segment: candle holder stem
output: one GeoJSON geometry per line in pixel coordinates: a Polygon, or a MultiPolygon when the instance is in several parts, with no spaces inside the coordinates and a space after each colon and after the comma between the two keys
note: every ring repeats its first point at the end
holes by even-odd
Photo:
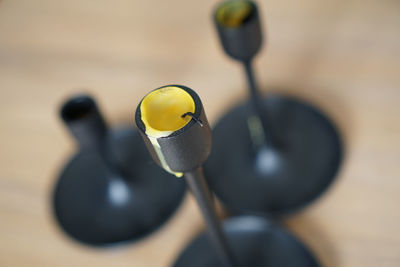
{"type": "Polygon", "coordinates": [[[194,196],[198,204],[201,211],[207,227],[207,233],[210,241],[214,247],[216,251],[223,266],[230,267],[236,267],[238,266],[231,250],[228,244],[225,234],[223,233],[221,225],[218,219],[214,204],[213,199],[212,193],[208,187],[204,177],[202,167],[200,167],[193,171],[184,173],[185,179],[189,188],[194,196]]]}

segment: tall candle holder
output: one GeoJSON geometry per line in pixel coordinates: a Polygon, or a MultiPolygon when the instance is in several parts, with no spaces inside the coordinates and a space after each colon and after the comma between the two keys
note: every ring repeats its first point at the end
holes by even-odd
{"type": "Polygon", "coordinates": [[[232,58],[242,63],[248,84],[250,100],[231,110],[221,118],[213,130],[214,147],[205,166],[205,172],[210,186],[223,203],[233,213],[243,213],[277,215],[297,210],[315,199],[333,182],[342,158],[342,143],[337,130],[327,117],[310,105],[293,98],[281,95],[273,95],[263,98],[256,82],[252,67],[252,61],[262,45],[262,34],[258,8],[254,2],[245,0],[234,0],[224,2],[217,7],[213,17],[219,37],[225,52],[232,58]]]}
{"type": "Polygon", "coordinates": [[[320,266],[309,251],[289,233],[260,217],[241,217],[231,218],[222,226],[219,220],[214,206],[212,194],[207,185],[202,169],[202,165],[209,155],[211,148],[211,132],[201,100],[195,92],[187,87],[179,85],[168,85],[154,90],[145,96],[138,106],[135,116],[136,123],[150,153],[154,161],[162,168],[178,177],[184,177],[189,188],[196,200],[206,224],[207,236],[203,234],[198,237],[184,250],[175,263],[175,267],[267,267],[277,266],[282,267],[290,266],[303,267],[315,267],[320,266]]]}

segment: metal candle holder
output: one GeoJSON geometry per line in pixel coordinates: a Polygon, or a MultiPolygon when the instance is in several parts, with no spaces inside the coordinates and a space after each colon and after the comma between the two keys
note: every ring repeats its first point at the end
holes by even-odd
{"type": "Polygon", "coordinates": [[[130,128],[123,128],[110,131],[94,100],[89,95],[79,95],[71,98],[64,103],[60,112],[61,118],[79,145],[79,149],[66,166],[56,184],[53,197],[53,205],[55,216],[63,230],[76,240],[90,245],[101,246],[135,240],[145,236],[155,230],[169,218],[182,201],[185,190],[184,184],[171,178],[170,175],[158,169],[154,164],[149,156],[138,132],[130,128]]]}
{"type": "Polygon", "coordinates": [[[208,160],[205,165],[205,171],[210,186],[222,202],[232,213],[243,213],[277,215],[297,210],[316,198],[331,184],[338,170],[342,156],[342,145],[338,132],[329,119],[312,106],[290,97],[274,95],[263,98],[255,80],[251,62],[261,47],[262,41],[261,25],[257,6],[254,2],[242,0],[225,1],[217,7],[213,17],[221,43],[226,53],[232,58],[243,64],[249,88],[250,101],[238,106],[222,117],[213,130],[214,147],[208,160]]]}
{"type": "Polygon", "coordinates": [[[260,217],[239,217],[230,219],[222,226],[217,217],[213,202],[212,194],[208,187],[201,167],[209,155],[211,148],[211,131],[200,99],[194,91],[184,86],[176,85],[168,85],[154,90],[144,97],[138,106],[135,117],[136,123],[152,157],[159,166],[179,177],[183,175],[189,188],[193,194],[201,211],[207,226],[207,239],[203,234],[198,237],[184,250],[175,263],[174,267],[221,267],[253,267],[280,266],[317,267],[318,263],[304,246],[288,233],[275,225],[260,217]]]}

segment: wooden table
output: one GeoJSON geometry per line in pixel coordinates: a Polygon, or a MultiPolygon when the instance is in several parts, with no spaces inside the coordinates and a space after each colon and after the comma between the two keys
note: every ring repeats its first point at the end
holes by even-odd
{"type": "MultiPolygon", "coordinates": [[[[95,95],[111,125],[133,121],[133,112],[142,96],[151,89],[170,83],[180,83],[194,88],[201,96],[211,123],[246,95],[245,84],[240,66],[226,57],[220,49],[210,18],[215,1],[187,1],[182,0],[156,1],[121,0],[109,1],[0,0],[0,266],[168,266],[189,240],[203,228],[203,222],[191,196],[187,196],[181,208],[163,228],[141,242],[112,249],[93,249],[73,242],[60,231],[51,214],[51,192],[60,169],[76,147],[58,118],[58,107],[66,97],[83,89],[95,95]]],[[[363,267],[400,265],[400,27],[400,2],[395,0],[328,0],[324,1],[312,0],[297,1],[281,0],[260,2],[268,43],[256,60],[256,70],[262,90],[279,92],[299,97],[321,108],[337,123],[345,139],[346,155],[338,179],[324,196],[302,211],[285,219],[283,223],[308,244],[326,266],[363,267]]]]}

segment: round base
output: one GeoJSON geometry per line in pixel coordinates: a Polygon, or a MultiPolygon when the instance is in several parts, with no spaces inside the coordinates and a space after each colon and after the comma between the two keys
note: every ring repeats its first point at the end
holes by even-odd
{"type": "Polygon", "coordinates": [[[54,193],[54,209],[57,220],[64,230],[72,237],[83,243],[100,246],[137,239],[143,237],[156,229],[169,218],[181,202],[185,191],[185,183],[161,169],[153,163],[141,137],[137,131],[125,129],[118,131],[111,132],[107,138],[107,153],[106,157],[114,159],[114,168],[110,168],[99,154],[94,151],[81,151],[69,162],[58,181],[54,193]]]}
{"type": "Polygon", "coordinates": [[[342,146],[340,138],[335,128],[327,118],[311,106],[291,98],[280,96],[271,96],[263,100],[266,117],[274,144],[274,148],[265,148],[255,151],[248,125],[248,119],[251,113],[251,107],[247,103],[236,108],[223,117],[215,127],[213,131],[213,148],[210,156],[205,166],[205,172],[210,187],[216,194],[222,202],[231,212],[270,215],[278,215],[296,210],[312,201],[318,196],[331,184],[338,170],[342,156],[342,146]]]}
{"type": "MultiPolygon", "coordinates": [[[[228,242],[232,249],[238,263],[239,267],[294,267],[317,267],[319,265],[310,252],[297,240],[290,234],[284,230],[264,219],[260,217],[248,216],[234,217],[226,221],[223,225],[224,231],[227,236],[228,242]]],[[[222,267],[213,248],[205,234],[201,234],[184,250],[175,263],[174,267],[222,267]]]]}

